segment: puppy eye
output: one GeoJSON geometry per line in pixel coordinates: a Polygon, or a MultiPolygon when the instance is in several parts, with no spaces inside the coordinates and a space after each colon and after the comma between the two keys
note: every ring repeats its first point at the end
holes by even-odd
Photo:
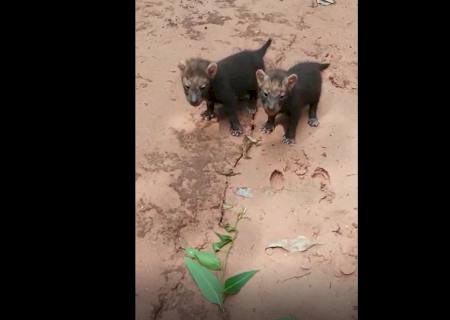
{"type": "Polygon", "coordinates": [[[285,95],[284,94],[280,94],[279,98],[282,99],[284,99],[285,95]]]}
{"type": "Polygon", "coordinates": [[[266,91],[263,92],[263,93],[266,98],[268,96],[268,92],[266,91]]]}
{"type": "Polygon", "coordinates": [[[205,89],[206,88],[206,84],[204,84],[200,86],[200,89],[205,89]]]}
{"type": "Polygon", "coordinates": [[[183,86],[187,89],[189,89],[191,87],[187,85],[183,86]]]}

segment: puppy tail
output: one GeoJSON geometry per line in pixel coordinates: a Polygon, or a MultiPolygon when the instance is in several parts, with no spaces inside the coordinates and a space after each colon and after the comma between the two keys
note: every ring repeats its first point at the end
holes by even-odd
{"type": "Polygon", "coordinates": [[[271,44],[272,40],[270,37],[267,42],[259,49],[256,51],[262,56],[260,57],[264,57],[264,54],[265,56],[267,50],[271,44]]]}

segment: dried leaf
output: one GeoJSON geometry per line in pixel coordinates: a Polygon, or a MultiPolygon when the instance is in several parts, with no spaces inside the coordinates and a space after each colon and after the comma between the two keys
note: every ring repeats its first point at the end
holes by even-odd
{"type": "Polygon", "coordinates": [[[278,248],[276,247],[282,248],[290,252],[302,252],[307,250],[314,246],[319,244],[320,243],[313,242],[303,236],[298,236],[297,238],[293,239],[284,239],[272,242],[267,245],[266,248],[278,248]]]}
{"type": "Polygon", "coordinates": [[[249,159],[252,158],[248,156],[248,152],[250,149],[252,145],[259,145],[261,139],[256,139],[250,136],[246,135],[245,135],[243,139],[243,142],[241,148],[242,155],[245,159],[249,159]]]}
{"type": "Polygon", "coordinates": [[[253,197],[252,196],[251,189],[247,187],[238,187],[236,190],[236,194],[242,197],[249,198],[253,197]]]}
{"type": "Polygon", "coordinates": [[[317,0],[317,3],[320,5],[327,6],[333,4],[335,4],[335,0],[317,0]]]}
{"type": "Polygon", "coordinates": [[[251,142],[256,144],[258,141],[258,140],[250,136],[246,135],[247,139],[251,141],[251,142]]]}
{"type": "Polygon", "coordinates": [[[235,206],[228,204],[224,203],[222,207],[225,211],[226,210],[233,208],[235,206]]]}

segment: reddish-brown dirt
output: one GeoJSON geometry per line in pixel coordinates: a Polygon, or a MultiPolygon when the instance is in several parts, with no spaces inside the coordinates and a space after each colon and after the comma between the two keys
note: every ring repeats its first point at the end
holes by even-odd
{"type": "Polygon", "coordinates": [[[273,320],[289,315],[302,319],[357,319],[357,90],[356,18],[357,6],[355,1],[342,0],[331,6],[314,6],[310,0],[169,0],[163,1],[137,0],[136,7],[136,238],[136,311],[138,320],[205,319],[252,319],[273,320]],[[308,60],[331,63],[323,73],[323,91],[318,111],[320,125],[316,128],[308,127],[306,114],[300,121],[295,146],[281,144],[283,129],[280,125],[269,136],[258,131],[266,119],[264,111],[260,107],[254,119],[244,111],[239,115],[246,134],[262,139],[260,145],[250,148],[248,158],[240,156],[243,137],[231,137],[226,119],[202,121],[200,115],[205,107],[193,108],[185,100],[177,67],[178,61],[190,57],[199,56],[214,60],[246,48],[257,48],[269,37],[274,38],[266,56],[266,66],[288,68],[296,62],[308,60]],[[228,262],[227,275],[253,269],[260,270],[239,293],[226,301],[226,313],[221,314],[216,306],[204,300],[183,264],[183,247],[190,246],[210,251],[222,214],[224,222],[234,221],[236,208],[246,206],[249,219],[240,222],[239,233],[228,262]],[[322,244],[304,252],[288,253],[280,249],[264,250],[268,242],[285,238],[296,238],[299,234],[322,244]],[[235,189],[240,186],[251,187],[253,198],[236,197],[235,189]],[[220,206],[223,200],[236,207],[222,212],[220,206]],[[240,175],[226,176],[221,174],[236,164],[234,171],[240,175]]]}

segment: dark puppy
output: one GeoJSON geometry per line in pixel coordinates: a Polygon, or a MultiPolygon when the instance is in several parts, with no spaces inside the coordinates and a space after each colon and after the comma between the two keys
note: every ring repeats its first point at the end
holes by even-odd
{"type": "Polygon", "coordinates": [[[259,98],[268,116],[268,120],[261,129],[264,133],[271,133],[275,125],[275,118],[278,113],[285,113],[288,117],[288,124],[282,142],[286,144],[291,144],[295,142],[296,128],[303,108],[309,105],[309,119],[308,124],[316,128],[319,124],[317,116],[317,107],[320,99],[322,82],[321,71],[327,68],[330,64],[324,64],[309,62],[296,64],[287,71],[278,69],[271,71],[268,75],[261,69],[256,71],[256,76],[259,88],[259,98]]]}
{"type": "Polygon", "coordinates": [[[213,62],[199,58],[195,58],[179,63],[179,68],[181,72],[181,78],[187,100],[192,106],[197,107],[205,100],[207,104],[207,110],[201,114],[203,119],[209,120],[215,117],[214,106],[215,103],[222,103],[230,122],[231,134],[238,137],[242,132],[242,128],[238,119],[236,110],[239,98],[247,94],[256,100],[258,85],[254,75],[257,69],[265,70],[263,58],[271,42],[270,38],[261,48],[255,51],[246,50],[232,55],[224,59],[217,62],[213,62]]]}

